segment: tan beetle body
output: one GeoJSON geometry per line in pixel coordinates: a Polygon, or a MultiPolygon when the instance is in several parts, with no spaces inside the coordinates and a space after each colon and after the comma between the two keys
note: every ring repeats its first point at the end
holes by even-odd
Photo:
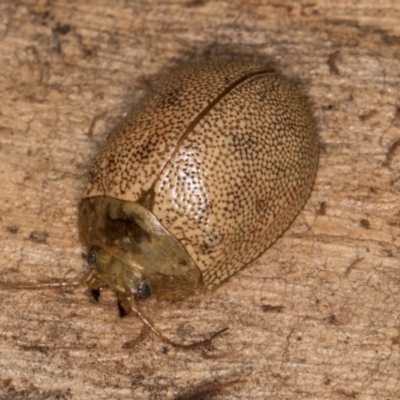
{"type": "Polygon", "coordinates": [[[110,269],[104,263],[127,272],[113,280],[100,276],[93,288],[105,283],[121,294],[126,289],[135,296],[142,281],[148,285],[150,292],[162,299],[176,300],[191,294],[202,280],[209,289],[213,289],[258,256],[278,238],[302,208],[312,188],[318,163],[318,142],[313,118],[305,101],[288,81],[262,65],[239,61],[214,60],[186,65],[169,75],[124,121],[110,136],[93,161],[80,211],[80,229],[82,240],[90,253],[93,247],[108,254],[108,260],[95,263],[93,268],[104,272],[110,269]]]}
{"type": "MultiPolygon", "coordinates": [[[[302,208],[310,193],[315,177],[318,161],[318,142],[314,121],[306,101],[288,81],[263,65],[246,61],[213,60],[187,64],[166,77],[111,134],[93,161],[79,212],[79,229],[81,239],[88,252],[91,271],[82,279],[72,284],[87,283],[96,298],[102,287],[109,287],[116,292],[121,312],[136,312],[149,328],[164,340],[175,345],[158,332],[136,307],[136,299],[156,295],[158,299],[179,300],[193,293],[202,280],[208,289],[213,289],[262,253],[281,235],[302,208]]],[[[31,288],[62,285],[62,283],[28,285],[7,285],[12,287],[31,288]]]]}

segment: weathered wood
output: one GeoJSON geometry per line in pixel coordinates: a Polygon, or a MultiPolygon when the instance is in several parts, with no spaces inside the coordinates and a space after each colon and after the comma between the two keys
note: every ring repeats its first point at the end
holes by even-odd
{"type": "Polygon", "coordinates": [[[90,1],[1,1],[0,6],[0,88],[2,95],[0,113],[0,204],[1,280],[32,282],[55,278],[71,278],[87,267],[77,235],[77,208],[88,164],[108,133],[148,88],[151,81],[178,62],[202,55],[241,53],[268,56],[285,75],[297,81],[313,103],[321,141],[320,165],[315,188],[305,209],[275,246],[214,292],[203,291],[178,304],[143,302],[142,310],[166,336],[177,341],[196,341],[225,326],[231,328],[208,348],[187,351],[171,348],[150,335],[132,349],[122,349],[122,344],[140,334],[141,322],[133,316],[120,319],[112,292],[103,293],[99,303],[94,302],[85,288],[73,290],[17,291],[0,288],[0,398],[5,399],[162,399],[185,398],[208,389],[207,395],[230,399],[397,399],[400,379],[400,307],[399,232],[400,150],[396,147],[400,129],[399,68],[400,46],[400,4],[389,0],[373,3],[367,0],[353,2],[321,0],[317,2],[205,1],[90,1]]]}

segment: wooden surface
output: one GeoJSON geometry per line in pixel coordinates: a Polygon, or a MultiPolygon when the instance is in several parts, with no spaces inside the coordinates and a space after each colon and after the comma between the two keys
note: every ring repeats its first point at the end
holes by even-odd
{"type": "Polygon", "coordinates": [[[86,267],[77,233],[77,204],[82,193],[87,165],[109,132],[163,72],[188,58],[236,53],[268,57],[282,73],[298,82],[313,103],[321,142],[320,166],[314,190],[303,212],[272,248],[214,292],[203,291],[178,304],[144,302],[141,310],[172,340],[187,342],[198,340],[226,326],[230,329],[206,348],[187,351],[172,348],[151,335],[132,349],[122,349],[122,344],[140,334],[142,324],[135,317],[119,318],[114,296],[107,291],[96,304],[85,288],[73,290],[17,291],[0,288],[0,399],[333,399],[399,399],[400,387],[400,203],[400,151],[396,143],[400,135],[400,3],[396,1],[245,1],[219,2],[203,0],[173,1],[54,1],[0,1],[0,212],[1,280],[32,282],[57,278],[72,278],[86,267]]]}

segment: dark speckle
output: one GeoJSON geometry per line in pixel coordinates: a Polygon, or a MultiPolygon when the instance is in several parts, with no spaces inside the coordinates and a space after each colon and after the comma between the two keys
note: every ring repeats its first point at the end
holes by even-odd
{"type": "Polygon", "coordinates": [[[330,74],[339,75],[340,75],[340,72],[336,64],[339,54],[339,50],[337,50],[330,54],[327,63],[329,67],[330,74]]]}
{"type": "Polygon", "coordinates": [[[222,392],[228,390],[229,387],[239,384],[243,384],[247,381],[236,379],[231,381],[222,383],[216,382],[208,382],[201,384],[196,387],[190,388],[185,394],[176,396],[174,400],[202,400],[211,399],[222,392]]]}
{"type": "Polygon", "coordinates": [[[65,35],[70,31],[71,27],[70,25],[66,24],[60,25],[62,24],[57,23],[56,27],[53,29],[53,33],[63,35],[65,35]]]}
{"type": "Polygon", "coordinates": [[[372,110],[368,112],[363,114],[359,115],[359,120],[363,122],[368,120],[369,119],[377,113],[377,110],[372,110]]]}
{"type": "Polygon", "coordinates": [[[337,318],[335,315],[336,314],[331,314],[328,319],[329,323],[332,324],[336,324],[338,323],[337,318]]]}
{"type": "Polygon", "coordinates": [[[196,7],[203,6],[206,2],[206,0],[192,0],[187,3],[187,7],[196,7]]]}
{"type": "Polygon", "coordinates": [[[317,210],[317,215],[321,215],[322,216],[326,215],[326,202],[324,201],[322,202],[320,202],[319,205],[320,207],[318,211],[317,210]]]}
{"type": "Polygon", "coordinates": [[[262,304],[261,309],[264,312],[268,312],[281,313],[283,311],[284,307],[285,306],[280,305],[276,306],[272,305],[263,305],[262,304]]]}
{"type": "Polygon", "coordinates": [[[9,233],[13,234],[17,234],[19,232],[19,228],[16,226],[10,226],[6,228],[9,233]]]}
{"type": "Polygon", "coordinates": [[[392,159],[397,150],[400,145],[400,140],[397,140],[393,143],[392,143],[386,155],[386,160],[384,164],[384,166],[386,166],[390,167],[392,159]]]}
{"type": "Polygon", "coordinates": [[[43,244],[47,242],[47,239],[49,235],[47,232],[43,231],[44,232],[36,231],[32,231],[29,236],[29,240],[35,243],[43,244]]]}
{"type": "Polygon", "coordinates": [[[392,344],[397,345],[399,345],[400,343],[400,335],[398,335],[393,337],[392,338],[392,344]]]}
{"type": "Polygon", "coordinates": [[[343,389],[338,389],[337,392],[339,394],[352,399],[356,399],[358,396],[358,392],[352,391],[347,391],[343,389]]]}

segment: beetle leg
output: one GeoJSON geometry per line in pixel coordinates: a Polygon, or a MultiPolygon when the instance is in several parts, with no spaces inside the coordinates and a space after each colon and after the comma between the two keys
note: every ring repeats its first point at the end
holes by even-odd
{"type": "Polygon", "coordinates": [[[164,342],[174,347],[185,349],[192,349],[209,345],[212,341],[214,339],[221,334],[228,330],[228,328],[224,328],[211,335],[209,338],[201,340],[200,341],[188,344],[176,343],[167,338],[158,331],[143,315],[138,309],[137,314],[144,324],[145,323],[149,328],[155,334],[164,342]]]}
{"type": "Polygon", "coordinates": [[[100,296],[101,289],[106,286],[103,281],[98,278],[93,272],[88,278],[86,281],[86,283],[95,301],[98,301],[100,296]]]}
{"type": "MultiPolygon", "coordinates": [[[[209,338],[193,343],[189,344],[185,344],[177,343],[172,341],[166,337],[157,329],[154,326],[140,311],[137,306],[132,296],[130,296],[125,293],[122,297],[124,297],[126,305],[129,302],[131,310],[130,311],[135,313],[142,321],[148,329],[160,338],[164,342],[174,347],[186,349],[193,349],[199,347],[205,346],[209,344],[218,336],[224,332],[228,330],[228,328],[225,328],[213,334],[209,338]]],[[[128,348],[132,347],[145,337],[144,333],[143,331],[139,338],[132,341],[128,342],[123,345],[124,348],[128,348]]]]}
{"type": "Polygon", "coordinates": [[[131,313],[133,308],[131,302],[131,297],[126,296],[124,293],[118,292],[117,293],[118,305],[120,317],[123,317],[131,313]]]}

